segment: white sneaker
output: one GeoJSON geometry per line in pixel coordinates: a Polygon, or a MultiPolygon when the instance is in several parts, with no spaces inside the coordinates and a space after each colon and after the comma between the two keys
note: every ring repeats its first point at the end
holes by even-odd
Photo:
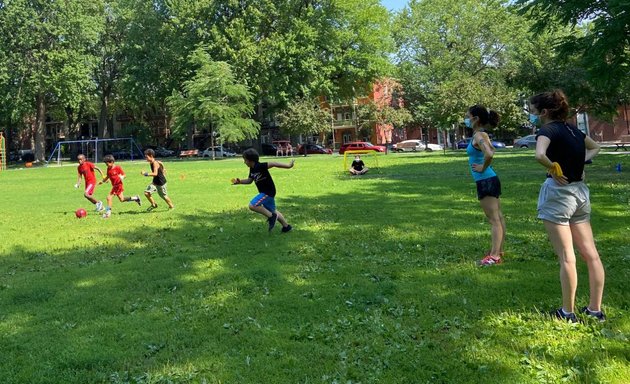
{"type": "Polygon", "coordinates": [[[109,218],[111,215],[111,211],[109,210],[105,212],[102,216],[102,218],[109,218]]]}
{"type": "Polygon", "coordinates": [[[96,212],[99,212],[103,210],[103,203],[101,201],[97,201],[96,206],[96,212]]]}

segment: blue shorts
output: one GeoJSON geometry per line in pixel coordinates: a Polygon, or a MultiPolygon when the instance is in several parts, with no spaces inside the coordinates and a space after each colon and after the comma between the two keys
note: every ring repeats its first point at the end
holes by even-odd
{"type": "Polygon", "coordinates": [[[261,206],[261,205],[271,212],[273,212],[272,213],[276,211],[275,199],[272,197],[263,193],[260,193],[254,197],[250,202],[250,205],[255,206],[261,206]]]}

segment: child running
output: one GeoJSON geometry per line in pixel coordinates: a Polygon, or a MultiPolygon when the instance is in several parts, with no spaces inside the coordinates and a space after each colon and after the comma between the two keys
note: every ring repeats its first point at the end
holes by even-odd
{"type": "Polygon", "coordinates": [[[262,214],[268,218],[268,230],[271,231],[274,227],[277,220],[282,224],[282,234],[292,230],[292,226],[288,224],[281,212],[276,210],[275,202],[276,190],[275,185],[268,169],[275,167],[288,169],[293,167],[295,160],[291,160],[289,164],[275,162],[259,163],[259,155],[255,149],[251,148],[243,152],[244,163],[250,168],[249,174],[247,179],[240,179],[236,178],[232,179],[232,184],[250,184],[255,181],[259,194],[250,201],[249,209],[255,212],[262,214]]]}
{"type": "Polygon", "coordinates": [[[120,202],[124,202],[135,201],[140,207],[141,203],[139,196],[128,197],[124,197],[123,192],[124,191],[123,184],[123,180],[125,176],[123,169],[119,166],[114,164],[115,160],[112,155],[105,155],[103,160],[107,166],[107,175],[99,184],[105,183],[109,180],[113,186],[107,197],[107,203],[108,205],[105,212],[102,217],[108,219],[111,215],[113,196],[117,196],[120,202]]]}
{"type": "Polygon", "coordinates": [[[157,192],[162,199],[167,203],[169,209],[173,209],[174,205],[168,195],[166,185],[167,181],[165,175],[166,172],[162,162],[156,160],[154,150],[148,149],[144,151],[145,158],[151,167],[151,172],[140,171],[146,177],[150,176],[153,177],[152,183],[148,185],[144,193],[151,205],[146,211],[151,211],[158,207],[152,195],[157,192]]]}
{"type": "Polygon", "coordinates": [[[96,212],[99,212],[103,210],[103,205],[101,201],[97,201],[93,196],[96,186],[96,182],[95,169],[99,172],[102,179],[104,176],[103,172],[91,162],[86,160],[85,154],[78,154],[77,159],[79,164],[77,168],[78,174],[78,178],[74,188],[79,188],[82,176],[84,178],[85,184],[84,197],[93,204],[95,204],[96,212]]]}

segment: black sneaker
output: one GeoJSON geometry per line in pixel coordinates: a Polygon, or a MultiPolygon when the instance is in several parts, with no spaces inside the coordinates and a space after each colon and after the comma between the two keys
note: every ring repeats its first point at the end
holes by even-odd
{"type": "Polygon", "coordinates": [[[274,227],[276,223],[277,219],[277,214],[274,212],[271,217],[268,218],[268,230],[271,231],[274,227]]]}
{"type": "Polygon", "coordinates": [[[282,228],[281,231],[282,233],[286,233],[292,230],[292,226],[291,225],[287,225],[287,226],[282,228]]]}
{"type": "Polygon", "coordinates": [[[157,205],[150,205],[152,206],[148,207],[146,211],[149,212],[150,212],[157,208],[159,206],[157,205]]]}
{"type": "Polygon", "coordinates": [[[140,197],[137,194],[135,197],[136,200],[135,201],[138,205],[139,206],[143,205],[142,204],[140,197]]]}
{"type": "Polygon", "coordinates": [[[551,312],[551,316],[561,320],[567,321],[572,323],[576,323],[578,322],[577,318],[575,314],[571,312],[572,313],[565,314],[562,309],[563,308],[561,308],[551,312]]]}
{"type": "Polygon", "coordinates": [[[606,321],[606,317],[603,311],[592,311],[586,306],[582,308],[581,307],[580,312],[588,316],[598,320],[600,322],[604,322],[606,321]]]}

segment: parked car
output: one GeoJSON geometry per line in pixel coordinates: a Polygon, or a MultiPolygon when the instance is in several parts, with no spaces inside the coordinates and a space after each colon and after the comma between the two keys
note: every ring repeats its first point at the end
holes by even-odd
{"type": "Polygon", "coordinates": [[[421,140],[416,139],[414,140],[408,140],[402,141],[393,145],[392,149],[397,152],[416,151],[424,151],[428,146],[428,150],[441,150],[443,149],[442,145],[432,143],[428,143],[425,147],[425,143],[421,140]]]}
{"type": "Polygon", "coordinates": [[[214,146],[216,147],[210,147],[199,153],[199,156],[204,157],[213,157],[213,153],[214,151],[214,156],[215,158],[230,157],[235,157],[236,155],[237,154],[231,151],[226,148],[218,146],[214,146]]]}
{"type": "Polygon", "coordinates": [[[320,145],[314,144],[300,144],[297,149],[297,153],[302,155],[307,154],[331,154],[333,153],[331,149],[325,148],[320,145]]]}
{"type": "Polygon", "coordinates": [[[378,152],[385,152],[386,150],[384,146],[374,145],[368,142],[350,142],[348,143],[342,144],[339,150],[339,154],[342,154],[349,150],[370,150],[378,152]]]}
{"type": "Polygon", "coordinates": [[[264,143],[262,144],[261,145],[261,149],[262,155],[275,156],[277,152],[277,146],[273,144],[270,144],[264,143]]]}
{"type": "Polygon", "coordinates": [[[536,135],[527,135],[515,141],[513,145],[513,148],[517,148],[532,149],[536,147],[536,135]]]}
{"type": "Polygon", "coordinates": [[[143,151],[147,149],[152,149],[155,153],[155,157],[168,157],[175,156],[175,151],[167,149],[161,146],[157,146],[149,145],[144,148],[143,151]]]}
{"type": "MultiPolygon", "coordinates": [[[[457,147],[457,149],[466,149],[469,143],[472,138],[466,138],[462,140],[461,140],[456,143],[457,147]]],[[[492,144],[495,149],[499,149],[506,148],[506,144],[500,141],[495,140],[491,139],[492,144]]]]}

